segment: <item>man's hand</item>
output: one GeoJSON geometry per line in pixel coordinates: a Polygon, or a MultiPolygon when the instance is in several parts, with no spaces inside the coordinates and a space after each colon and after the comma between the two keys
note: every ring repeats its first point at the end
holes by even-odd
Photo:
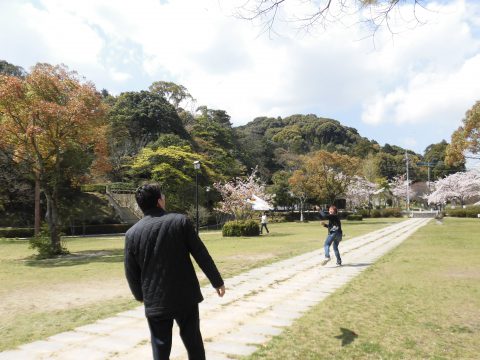
{"type": "Polygon", "coordinates": [[[222,287],[216,288],[217,293],[219,297],[223,297],[225,293],[225,287],[224,285],[220,286],[222,287]]]}

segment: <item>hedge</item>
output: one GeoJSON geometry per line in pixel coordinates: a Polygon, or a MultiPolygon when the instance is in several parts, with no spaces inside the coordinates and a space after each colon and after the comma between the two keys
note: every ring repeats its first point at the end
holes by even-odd
{"type": "MultiPolygon", "coordinates": [[[[66,235],[89,235],[112,234],[125,233],[133,224],[101,224],[99,225],[91,225],[68,227],[64,227],[61,232],[66,235]]],[[[34,228],[0,228],[0,238],[24,238],[33,237],[34,233],[34,228]]]]}
{"type": "Polygon", "coordinates": [[[363,220],[363,216],[359,214],[358,215],[352,214],[351,214],[346,217],[347,220],[355,221],[359,221],[363,220]]]}
{"type": "Polygon", "coordinates": [[[3,238],[23,238],[32,237],[34,234],[34,229],[32,228],[1,228],[0,231],[0,237],[3,238]]]}
{"type": "Polygon", "coordinates": [[[224,237],[245,236],[259,236],[260,231],[258,222],[254,220],[238,220],[236,221],[230,221],[225,223],[222,228],[222,234],[224,237]]]}
{"type": "Polygon", "coordinates": [[[456,217],[460,217],[477,218],[478,214],[480,214],[480,206],[470,206],[470,207],[454,209],[445,209],[445,215],[447,216],[456,217]]]}

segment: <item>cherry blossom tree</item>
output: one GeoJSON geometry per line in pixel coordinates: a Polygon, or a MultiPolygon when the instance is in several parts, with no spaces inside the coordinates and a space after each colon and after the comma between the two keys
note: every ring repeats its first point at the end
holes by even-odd
{"type": "Polygon", "coordinates": [[[469,171],[465,172],[458,172],[438,180],[434,184],[435,189],[427,198],[428,203],[431,204],[443,205],[450,201],[455,200],[459,201],[461,205],[464,205],[467,200],[473,197],[480,195],[480,173],[473,171],[469,171]]]}
{"type": "Polygon", "coordinates": [[[415,192],[411,188],[412,181],[410,179],[407,184],[406,175],[399,175],[401,176],[394,177],[390,183],[389,182],[389,187],[392,194],[399,204],[402,199],[407,199],[407,193],[410,200],[415,196],[415,192]],[[408,193],[406,192],[408,188],[408,193]]]}
{"type": "Polygon", "coordinates": [[[254,195],[268,202],[271,201],[272,196],[266,193],[265,188],[265,184],[261,181],[257,175],[257,168],[255,168],[249,176],[245,179],[237,177],[232,180],[225,183],[218,182],[213,184],[214,188],[219,192],[222,197],[223,201],[219,202],[219,206],[214,210],[228,214],[233,215],[235,219],[244,219],[250,217],[253,213],[251,200],[252,202],[254,198],[254,195]]]}
{"type": "Polygon", "coordinates": [[[369,205],[371,201],[371,197],[377,190],[377,184],[371,182],[360,176],[354,176],[346,191],[347,200],[352,208],[357,208],[369,205]]]}

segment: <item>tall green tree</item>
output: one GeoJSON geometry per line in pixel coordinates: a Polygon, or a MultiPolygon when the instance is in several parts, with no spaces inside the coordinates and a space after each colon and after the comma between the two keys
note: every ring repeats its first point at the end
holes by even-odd
{"type": "Polygon", "coordinates": [[[230,122],[230,116],[223,110],[208,109],[205,105],[198,109],[199,114],[195,118],[195,122],[191,129],[190,133],[196,145],[199,152],[207,156],[220,172],[224,174],[227,178],[237,176],[244,172],[244,168],[239,159],[239,148],[236,136],[230,122]]]}
{"type": "Polygon", "coordinates": [[[465,171],[465,162],[462,161],[457,164],[451,165],[446,162],[447,150],[449,145],[444,139],[441,142],[429,145],[425,150],[424,155],[424,162],[430,163],[432,165],[430,168],[430,180],[435,181],[436,179],[443,178],[456,172],[465,171]]]}
{"type": "Polygon", "coordinates": [[[165,147],[153,147],[148,146],[143,149],[134,157],[129,165],[130,169],[128,173],[135,182],[146,181],[155,181],[160,183],[165,189],[168,195],[168,208],[173,211],[178,211],[185,212],[192,203],[195,187],[196,171],[193,166],[193,161],[200,161],[201,165],[199,176],[199,186],[203,188],[222,178],[215,166],[208,158],[201,154],[194,152],[189,145],[181,146],[170,145],[165,147]]]}
{"type": "Polygon", "coordinates": [[[146,145],[157,140],[161,134],[173,134],[178,136],[183,139],[189,139],[189,136],[182,123],[174,107],[162,96],[156,93],[145,91],[139,92],[129,92],[123,93],[114,100],[109,114],[109,118],[111,125],[108,137],[114,176],[121,180],[122,170],[132,157],[139,153],[146,145]]]}

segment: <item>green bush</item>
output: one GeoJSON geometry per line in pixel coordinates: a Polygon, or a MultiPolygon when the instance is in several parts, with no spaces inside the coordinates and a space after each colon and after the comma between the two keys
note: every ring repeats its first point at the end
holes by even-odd
{"type": "Polygon", "coordinates": [[[104,184],[84,184],[86,185],[81,185],[81,191],[86,192],[95,192],[105,194],[106,190],[106,185],[104,184]]]}
{"type": "Polygon", "coordinates": [[[382,217],[403,217],[402,212],[400,208],[384,208],[386,209],[382,209],[382,217]]]}
{"type": "Polygon", "coordinates": [[[374,218],[378,218],[382,217],[382,213],[380,209],[373,209],[371,212],[371,217],[374,218]]]}
{"type": "Polygon", "coordinates": [[[133,224],[100,224],[98,225],[72,226],[64,229],[65,235],[91,235],[112,234],[125,233],[133,224]]]}
{"type": "Polygon", "coordinates": [[[43,259],[52,257],[56,255],[65,254],[69,253],[62,241],[60,247],[60,252],[55,251],[53,250],[49,232],[47,228],[43,227],[38,236],[33,237],[29,239],[29,248],[37,251],[38,253],[36,257],[39,259],[43,259]]]}
{"type": "Polygon", "coordinates": [[[470,207],[463,208],[449,209],[445,209],[445,215],[447,216],[456,217],[460,217],[477,218],[477,214],[480,214],[480,206],[468,206],[470,207]]]}
{"type": "Polygon", "coordinates": [[[355,221],[359,221],[363,220],[363,216],[360,214],[351,214],[346,217],[347,220],[355,221]]]}
{"type": "Polygon", "coordinates": [[[258,236],[260,231],[258,222],[254,220],[238,220],[236,221],[230,221],[225,223],[222,228],[222,235],[225,237],[254,236],[258,236]]]}
{"type": "Polygon", "coordinates": [[[21,238],[32,237],[34,234],[34,229],[32,228],[3,228],[1,229],[0,230],[0,237],[7,238],[21,238]]]}

